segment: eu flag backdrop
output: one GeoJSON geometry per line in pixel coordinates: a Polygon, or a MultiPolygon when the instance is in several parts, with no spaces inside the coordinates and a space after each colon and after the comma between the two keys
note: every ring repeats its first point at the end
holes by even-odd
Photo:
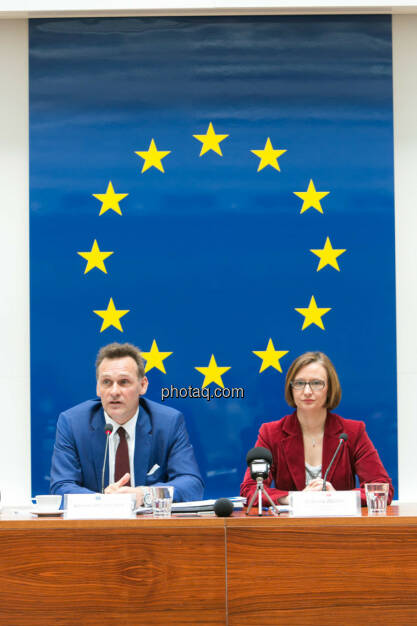
{"type": "Polygon", "coordinates": [[[167,388],[172,396],[163,401],[183,411],[210,497],[236,494],[245,468],[245,456],[262,422],[277,419],[289,412],[283,396],[285,373],[293,358],[307,350],[322,350],[332,358],[341,379],[343,396],[338,412],[344,417],[363,420],[396,486],[397,463],[391,22],[388,16],[187,17],[30,20],[30,194],[32,461],[33,492],[47,492],[56,421],[60,411],[95,395],[94,359],[99,347],[113,341],[131,341],[145,352],[150,384],[148,396],[158,402],[167,388]],[[222,394],[224,398],[182,397],[189,388],[222,394]],[[233,397],[235,389],[243,389],[244,397],[233,397]]]}

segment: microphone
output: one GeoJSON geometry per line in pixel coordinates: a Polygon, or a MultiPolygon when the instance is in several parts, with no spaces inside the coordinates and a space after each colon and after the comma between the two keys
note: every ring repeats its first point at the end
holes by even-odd
{"type": "Polygon", "coordinates": [[[233,502],[226,498],[220,498],[215,501],[214,506],[214,511],[217,517],[226,517],[230,516],[233,511],[234,507],[233,502]]]}
{"type": "Polygon", "coordinates": [[[323,485],[322,490],[325,491],[326,489],[326,481],[329,471],[331,468],[338,453],[344,442],[348,441],[348,436],[346,433],[342,433],[339,438],[339,443],[325,473],[323,480],[323,485]]]}
{"type": "Polygon", "coordinates": [[[256,496],[258,496],[258,516],[262,516],[262,495],[266,498],[276,513],[280,514],[276,506],[273,502],[269,494],[265,489],[263,485],[263,481],[268,478],[273,459],[271,451],[263,447],[255,447],[247,453],[246,459],[252,479],[256,481],[256,489],[253,494],[247,508],[246,514],[249,515],[256,496]]]}
{"type": "Polygon", "coordinates": [[[104,493],[104,487],[105,469],[106,463],[109,444],[109,437],[113,430],[113,428],[112,424],[106,423],[104,427],[104,431],[106,436],[106,441],[105,452],[102,470],[102,488],[101,493],[104,493]]]}
{"type": "Polygon", "coordinates": [[[247,452],[246,461],[248,466],[250,467],[251,477],[255,480],[259,478],[266,479],[268,478],[270,467],[272,463],[272,455],[271,451],[263,447],[255,447],[247,452]]]}

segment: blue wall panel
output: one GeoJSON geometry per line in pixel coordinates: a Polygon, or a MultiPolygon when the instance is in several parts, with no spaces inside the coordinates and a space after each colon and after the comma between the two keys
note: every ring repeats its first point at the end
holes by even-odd
{"type": "Polygon", "coordinates": [[[160,350],[174,353],[164,360],[166,375],[154,367],[149,373],[149,397],[160,402],[162,387],[202,387],[203,375],[194,368],[207,365],[213,353],[218,365],[232,368],[221,376],[226,388],[244,387],[245,399],[170,399],[167,403],[183,410],[210,496],[237,494],[245,466],[245,454],[254,443],[259,425],[289,413],[283,397],[285,371],[298,353],[315,348],[325,351],[337,365],[344,393],[338,412],[344,417],[362,419],[396,485],[397,463],[391,21],[387,16],[266,17],[30,20],[30,106],[32,442],[33,492],[46,492],[58,412],[95,395],[94,358],[99,347],[112,341],[130,341],[149,352],[154,338],[160,350]],[[284,374],[270,367],[260,374],[261,360],[251,352],[265,350],[271,337],[277,350],[288,351],[280,360],[284,374]],[[100,333],[102,319],[92,311],[106,309],[111,296],[117,309],[130,310],[120,321],[123,333],[112,326],[100,333]],[[101,250],[114,252],[104,262],[107,274],[95,268],[85,274],[86,262],[77,252],[90,250],[96,239],[101,250]],[[322,317],[324,330],[313,324],[302,330],[304,317],[294,309],[307,307],[313,294],[319,307],[332,309],[322,317]],[[319,258],[309,250],[322,249],[328,236],[334,248],[347,250],[337,258],[340,271],[328,265],[317,272],[319,258]],[[110,180],[116,192],[129,194],[120,203],[121,215],[110,209],[99,216],[101,203],[93,194],[104,194],[110,180]],[[322,214],[312,207],[300,214],[302,200],[293,192],[305,192],[311,179],[317,190],[330,192],[321,200],[322,214]],[[220,144],[222,156],[211,150],[199,157],[202,143],[192,136],[205,134],[211,121],[217,134],[229,135],[220,144]],[[257,172],[261,160],[250,151],[263,149],[269,136],[274,149],[287,150],[276,161],[281,171],[269,165],[257,172]],[[171,152],[162,159],[163,173],[154,166],[141,173],[145,160],[134,152],[147,151],[152,138],[158,149],[171,152]]]}

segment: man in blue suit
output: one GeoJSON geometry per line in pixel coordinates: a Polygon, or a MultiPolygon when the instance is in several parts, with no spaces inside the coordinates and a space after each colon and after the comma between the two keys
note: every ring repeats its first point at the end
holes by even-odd
{"type": "Polygon", "coordinates": [[[174,486],[174,501],[200,500],[203,494],[203,483],[188,436],[182,414],[176,410],[143,398],[148,386],[148,381],[144,371],[144,364],[139,349],[130,344],[112,343],[99,350],[96,362],[97,390],[98,399],[86,401],[64,412],[59,416],[52,460],[50,489],[52,494],[85,493],[102,492],[102,470],[107,436],[109,436],[109,459],[105,469],[105,493],[136,493],[137,504],[148,503],[150,486],[169,485],[174,486]],[[110,424],[114,427],[110,436],[105,434],[105,424],[110,424]]]}

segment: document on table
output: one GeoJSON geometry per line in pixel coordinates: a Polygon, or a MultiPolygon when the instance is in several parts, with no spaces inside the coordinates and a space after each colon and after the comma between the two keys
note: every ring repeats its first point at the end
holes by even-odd
{"type": "MultiPolygon", "coordinates": [[[[207,500],[172,503],[172,513],[181,513],[204,512],[214,511],[214,505],[216,501],[215,499],[209,499],[207,500]]],[[[231,497],[230,499],[234,506],[234,510],[242,510],[246,502],[246,498],[242,497],[231,497]]],[[[144,514],[153,512],[151,507],[139,507],[136,511],[137,514],[144,514]]]]}
{"type": "MultiPolygon", "coordinates": [[[[172,508],[173,513],[179,512],[183,513],[188,512],[196,512],[213,511],[216,500],[214,499],[210,499],[208,500],[197,501],[183,502],[173,503],[172,508]]],[[[237,497],[232,497],[228,500],[231,500],[234,506],[234,510],[242,510],[247,498],[237,497]]]]}

